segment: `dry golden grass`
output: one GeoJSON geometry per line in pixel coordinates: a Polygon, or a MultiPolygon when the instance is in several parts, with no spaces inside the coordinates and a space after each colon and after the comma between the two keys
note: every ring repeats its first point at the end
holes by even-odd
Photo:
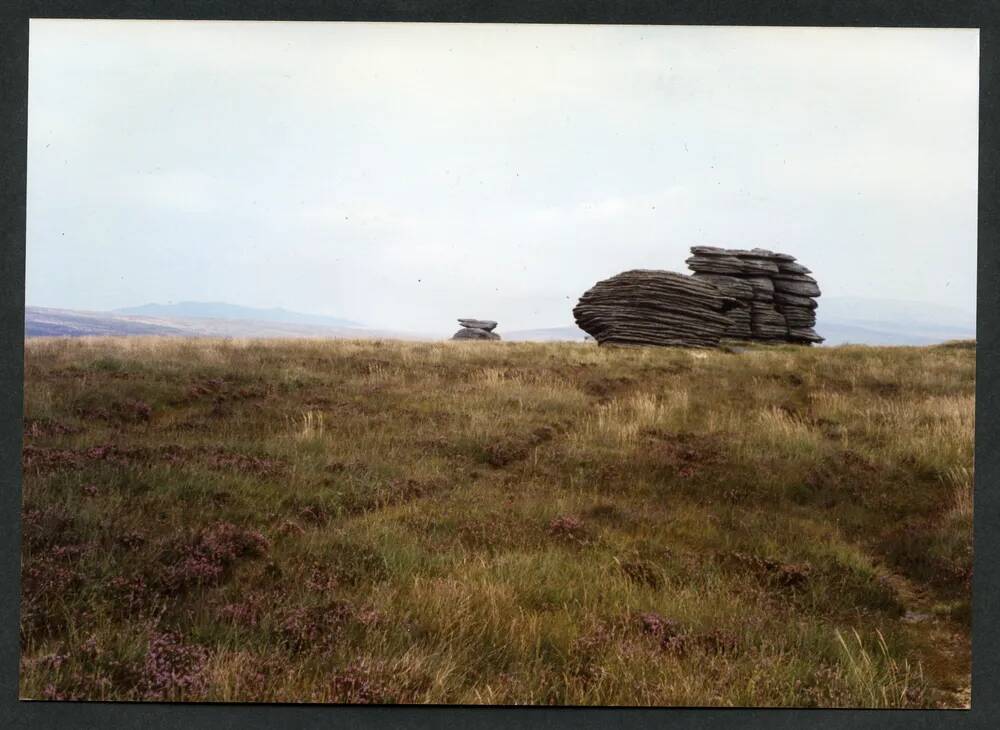
{"type": "Polygon", "coordinates": [[[583,344],[97,339],[30,340],[26,345],[22,697],[244,701],[923,707],[963,705],[968,689],[975,348],[752,348],[745,352],[602,348],[583,344]]]}

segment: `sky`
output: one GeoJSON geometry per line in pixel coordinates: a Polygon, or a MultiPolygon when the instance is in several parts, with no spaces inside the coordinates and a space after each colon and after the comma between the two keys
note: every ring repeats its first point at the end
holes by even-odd
{"type": "Polygon", "coordinates": [[[978,124],[978,31],[966,29],[894,29],[54,20],[30,21],[26,300],[29,305],[95,310],[189,300],[226,302],[331,315],[385,328],[448,333],[458,317],[490,317],[509,330],[568,325],[578,296],[597,281],[633,267],[686,271],[691,245],[760,246],[791,253],[813,271],[825,296],[921,301],[975,311],[978,124]]]}

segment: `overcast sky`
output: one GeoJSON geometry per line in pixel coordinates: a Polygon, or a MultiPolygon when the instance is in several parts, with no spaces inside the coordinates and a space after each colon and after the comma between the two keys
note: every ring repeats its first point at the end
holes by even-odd
{"type": "Polygon", "coordinates": [[[632,267],[684,271],[690,245],[762,246],[792,253],[815,272],[825,295],[918,300],[975,309],[978,100],[978,31],[972,30],[842,29],[33,20],[30,41],[27,264],[26,297],[29,305],[101,310],[153,302],[200,300],[286,308],[349,318],[376,326],[449,333],[460,315],[495,318],[507,329],[570,325],[576,298],[596,281],[632,267]]]}

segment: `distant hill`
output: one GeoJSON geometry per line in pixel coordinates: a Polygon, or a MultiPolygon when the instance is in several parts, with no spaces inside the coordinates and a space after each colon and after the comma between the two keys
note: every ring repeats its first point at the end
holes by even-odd
{"type": "MultiPolygon", "coordinates": [[[[223,303],[181,302],[174,304],[149,304],[106,312],[95,312],[35,307],[26,307],[25,324],[27,336],[142,335],[263,338],[287,337],[380,338],[437,340],[445,336],[372,329],[347,319],[295,312],[279,308],[261,309],[223,303]]],[[[819,300],[816,329],[826,340],[825,345],[852,344],[887,345],[929,345],[957,339],[975,339],[975,313],[918,302],[856,298],[824,297],[819,300]]],[[[583,342],[587,334],[574,325],[506,331],[501,327],[499,331],[504,340],[552,342],[557,341],[583,342]]]]}
{"type": "Polygon", "coordinates": [[[92,312],[28,306],[25,311],[25,331],[27,337],[58,336],[125,336],[148,335],[193,337],[292,338],[421,339],[418,334],[354,327],[240,318],[178,317],[158,317],[112,312],[92,312]]]}
{"type": "MultiPolygon", "coordinates": [[[[950,340],[975,339],[975,328],[918,325],[887,322],[845,322],[821,318],[815,328],[825,339],[824,345],[857,344],[896,346],[915,346],[937,344],[950,340]]],[[[521,330],[500,333],[506,341],[568,341],[579,342],[585,339],[586,333],[575,327],[570,326],[528,330],[521,330]]]]}
{"type": "Polygon", "coordinates": [[[858,297],[824,297],[819,300],[816,331],[827,339],[825,344],[920,345],[934,344],[953,339],[974,339],[976,335],[975,313],[957,308],[915,301],[873,299],[858,297]]]}
{"type": "Polygon", "coordinates": [[[588,337],[587,333],[575,326],[568,326],[564,327],[557,327],[510,331],[501,333],[504,339],[512,341],[571,341],[578,342],[583,341],[588,337]]]}
{"type": "MultiPolygon", "coordinates": [[[[958,308],[936,305],[924,302],[853,297],[824,297],[819,299],[816,330],[825,340],[824,345],[854,344],[885,345],[891,346],[902,345],[917,346],[935,344],[950,340],[976,338],[975,314],[958,308]]],[[[516,341],[582,341],[586,334],[575,325],[559,327],[501,332],[504,339],[516,341]]]]}
{"type": "Polygon", "coordinates": [[[933,330],[907,330],[888,322],[860,324],[824,321],[820,320],[816,327],[817,332],[826,339],[823,345],[857,344],[899,346],[914,346],[938,344],[950,340],[975,339],[975,330],[963,328],[940,328],[933,330]]]}
{"type": "Polygon", "coordinates": [[[140,335],[183,336],[187,333],[181,327],[167,323],[127,317],[118,317],[105,313],[34,307],[25,307],[25,335],[29,337],[50,336],[107,336],[140,335]]]}
{"type": "MultiPolygon", "coordinates": [[[[915,322],[874,321],[862,320],[839,320],[820,314],[816,329],[825,339],[824,345],[857,344],[899,346],[914,346],[936,344],[950,340],[975,338],[975,327],[937,325],[915,322]]],[[[570,341],[579,342],[585,339],[586,333],[574,326],[567,326],[506,332],[501,332],[504,339],[511,341],[570,341]]]]}
{"type": "Polygon", "coordinates": [[[202,302],[187,301],[167,304],[150,303],[138,306],[113,310],[114,314],[161,318],[250,320],[262,322],[277,322],[338,327],[361,328],[362,324],[350,320],[320,315],[303,313],[286,310],[282,308],[253,308],[221,302],[202,302]]]}

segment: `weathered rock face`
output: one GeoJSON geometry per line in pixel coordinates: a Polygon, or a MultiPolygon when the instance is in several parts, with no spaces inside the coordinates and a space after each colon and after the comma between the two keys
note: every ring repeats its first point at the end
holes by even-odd
{"type": "Polygon", "coordinates": [[[453,335],[451,339],[456,340],[499,340],[502,338],[492,331],[497,327],[498,322],[490,320],[482,320],[470,318],[460,318],[459,321],[461,328],[453,335]]]}
{"type": "Polygon", "coordinates": [[[728,312],[732,323],[725,336],[730,339],[787,342],[808,344],[824,341],[814,330],[817,304],[815,300],[821,293],[809,269],[797,262],[793,256],[764,249],[726,249],[708,246],[694,246],[686,262],[694,273],[694,278],[712,283],[737,301],[737,306],[728,312]]]}
{"type": "Polygon", "coordinates": [[[467,318],[460,318],[458,321],[462,327],[467,328],[480,329],[488,331],[492,331],[496,328],[498,324],[496,321],[488,320],[483,320],[467,318]]]}
{"type": "Polygon", "coordinates": [[[631,270],[599,282],[582,296],[573,311],[577,325],[601,344],[715,347],[723,339],[809,344],[824,341],[814,330],[819,289],[810,271],[791,255],[758,248],[748,250],[695,246],[687,263],[695,273],[691,276],[660,270],[631,270]]]}
{"type": "Polygon", "coordinates": [[[713,283],[673,272],[656,270],[630,270],[601,281],[582,295],[573,312],[576,324],[601,344],[715,347],[731,325],[727,310],[737,305],[737,300],[725,294],[713,283]]]}

